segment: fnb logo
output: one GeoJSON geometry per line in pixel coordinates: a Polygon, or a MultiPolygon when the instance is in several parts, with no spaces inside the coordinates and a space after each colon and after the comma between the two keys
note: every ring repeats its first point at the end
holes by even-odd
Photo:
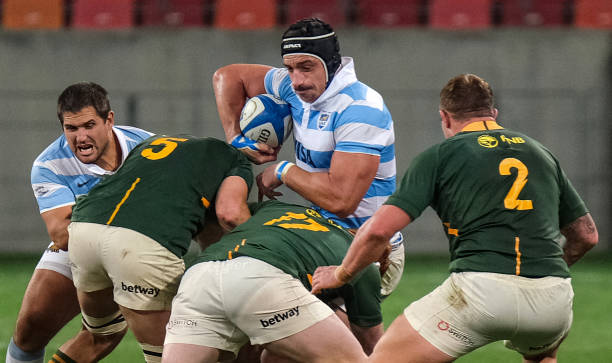
{"type": "Polygon", "coordinates": [[[509,144],[525,143],[525,140],[521,137],[515,137],[509,138],[503,135],[500,136],[502,142],[505,142],[509,144]]]}

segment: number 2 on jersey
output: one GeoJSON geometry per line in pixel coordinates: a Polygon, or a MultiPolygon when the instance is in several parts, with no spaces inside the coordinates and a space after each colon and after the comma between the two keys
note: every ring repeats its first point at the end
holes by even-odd
{"type": "Polygon", "coordinates": [[[528,210],[533,209],[533,204],[531,200],[524,200],[518,199],[520,193],[526,184],[527,183],[528,169],[521,161],[515,158],[504,158],[499,165],[499,175],[511,175],[511,169],[513,168],[517,169],[517,175],[512,186],[504,199],[504,205],[506,209],[528,210]]]}
{"type": "Polygon", "coordinates": [[[161,149],[155,152],[153,148],[146,148],[142,150],[141,155],[142,156],[150,160],[158,160],[166,157],[174,151],[177,146],[177,142],[183,142],[188,140],[185,138],[163,137],[165,138],[158,138],[153,141],[148,145],[163,145],[165,146],[161,149]]]}

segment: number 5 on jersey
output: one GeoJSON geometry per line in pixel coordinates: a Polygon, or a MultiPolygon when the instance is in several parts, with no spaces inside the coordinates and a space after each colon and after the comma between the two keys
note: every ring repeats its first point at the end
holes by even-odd
{"type": "Polygon", "coordinates": [[[153,141],[148,145],[162,145],[165,147],[155,152],[153,148],[146,148],[142,150],[141,155],[142,156],[150,160],[158,160],[166,157],[174,151],[177,146],[177,142],[183,142],[189,140],[185,138],[181,138],[166,137],[162,138],[158,138],[153,141]]]}

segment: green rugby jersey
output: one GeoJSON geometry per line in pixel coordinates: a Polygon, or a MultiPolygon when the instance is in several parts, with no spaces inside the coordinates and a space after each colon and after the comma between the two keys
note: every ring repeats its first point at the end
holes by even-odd
{"type": "Polygon", "coordinates": [[[443,142],[428,149],[415,158],[406,172],[400,186],[386,203],[401,208],[415,220],[429,204],[436,211],[442,222],[449,241],[451,257],[450,272],[473,271],[513,274],[529,277],[555,276],[569,277],[569,270],[562,257],[560,228],[588,212],[585,205],[571,184],[554,156],[538,142],[522,134],[504,129],[493,121],[478,121],[468,125],[459,133],[443,142]]]}
{"type": "Polygon", "coordinates": [[[113,175],[107,177],[89,191],[87,195],[79,198],[73,210],[72,221],[104,224],[132,229],[148,236],[158,242],[180,258],[185,254],[193,237],[202,227],[207,210],[211,209],[218,189],[225,178],[231,176],[238,176],[244,179],[250,189],[253,180],[251,164],[241,152],[222,141],[211,138],[198,138],[183,135],[175,136],[156,135],[145,140],[131,151],[121,168],[113,175]]]}
{"type": "MultiPolygon", "coordinates": [[[[268,201],[251,206],[253,215],[248,221],[237,227],[218,242],[207,248],[195,262],[226,260],[242,256],[248,256],[265,262],[299,279],[310,290],[312,274],[318,266],[340,265],[352,241],[352,235],[331,220],[324,219],[319,213],[310,208],[273,201],[268,201]]],[[[380,287],[380,274],[376,266],[372,265],[350,283],[334,291],[328,291],[325,296],[319,296],[323,301],[338,296],[344,298],[349,320],[359,326],[373,326],[382,323],[380,287]]]]}

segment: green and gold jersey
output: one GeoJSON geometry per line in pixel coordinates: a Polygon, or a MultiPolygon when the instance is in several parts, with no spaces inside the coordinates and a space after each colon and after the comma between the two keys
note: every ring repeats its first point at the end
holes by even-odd
{"type": "Polygon", "coordinates": [[[113,175],[107,177],[98,184],[85,196],[79,198],[73,210],[72,221],[103,224],[132,229],[150,237],[181,258],[186,252],[192,238],[202,227],[207,210],[211,209],[218,189],[225,178],[231,176],[238,176],[243,178],[250,190],[253,180],[251,164],[241,152],[222,141],[211,138],[197,138],[190,136],[171,136],[157,135],[143,141],[131,151],[121,168],[113,175]]]}
{"type": "MultiPolygon", "coordinates": [[[[316,211],[306,207],[273,201],[269,201],[251,206],[253,216],[219,241],[206,249],[195,262],[226,260],[242,256],[248,256],[265,262],[301,280],[305,287],[310,289],[312,275],[318,266],[340,265],[352,241],[352,235],[331,220],[325,219],[316,211]]],[[[318,296],[323,300],[331,299],[335,296],[340,296],[344,299],[350,321],[359,326],[372,326],[382,323],[380,287],[380,273],[375,266],[371,265],[351,282],[341,288],[330,291],[324,296],[318,296]]]]}
{"type": "Polygon", "coordinates": [[[449,240],[451,257],[450,272],[473,271],[513,274],[529,277],[553,276],[568,277],[570,272],[562,257],[560,228],[588,212],[585,205],[567,178],[555,157],[538,142],[522,134],[504,129],[493,121],[479,121],[470,124],[459,133],[443,142],[430,148],[415,158],[405,174],[398,190],[385,202],[403,209],[414,221],[428,205],[438,213],[449,240]]]}

